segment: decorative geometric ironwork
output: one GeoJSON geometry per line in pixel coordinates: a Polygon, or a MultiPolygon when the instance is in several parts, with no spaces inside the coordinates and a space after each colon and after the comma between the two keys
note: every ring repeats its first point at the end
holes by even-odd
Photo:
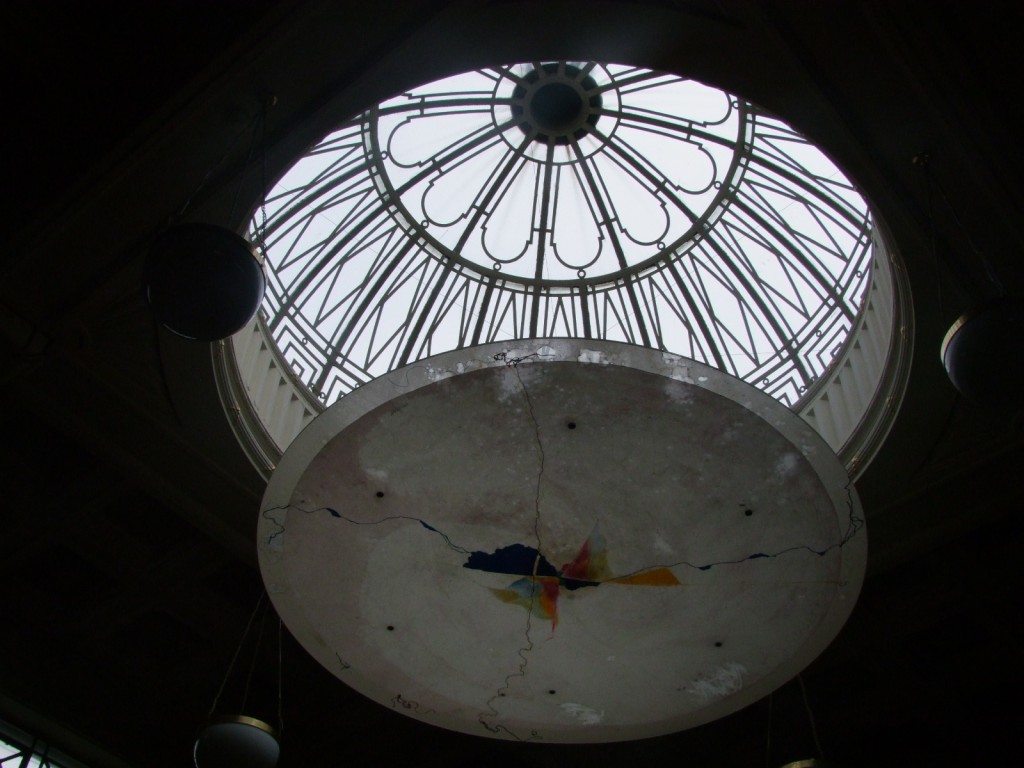
{"type": "Polygon", "coordinates": [[[3,732],[11,729],[5,728],[0,724],[0,768],[85,768],[81,764],[59,753],[51,748],[48,743],[29,737],[22,739],[3,732]]]}
{"type": "Polygon", "coordinates": [[[264,311],[270,334],[301,380],[325,403],[380,375],[431,354],[491,341],[535,337],[600,338],[649,346],[696,359],[748,381],[793,408],[839,357],[861,308],[869,279],[872,222],[867,204],[828,157],[782,121],[735,96],[679,76],[634,67],[590,62],[540,62],[476,70],[417,87],[355,116],[307,152],[273,188],[266,199],[267,295],[264,311]]]}

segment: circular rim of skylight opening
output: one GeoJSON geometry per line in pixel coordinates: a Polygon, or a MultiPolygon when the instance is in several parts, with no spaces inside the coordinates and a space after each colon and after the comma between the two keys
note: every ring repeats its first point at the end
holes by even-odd
{"type": "Polygon", "coordinates": [[[871,209],[852,183],[825,154],[787,124],[742,98],[678,75],[625,65],[584,62],[537,62],[479,69],[427,83],[371,107],[338,127],[297,160],[270,191],[251,228],[263,227],[268,287],[261,315],[268,333],[301,384],[326,405],[379,375],[434,354],[493,341],[559,337],[604,339],[648,346],[714,366],[760,388],[796,411],[840,360],[866,300],[874,241],[871,209]]]}

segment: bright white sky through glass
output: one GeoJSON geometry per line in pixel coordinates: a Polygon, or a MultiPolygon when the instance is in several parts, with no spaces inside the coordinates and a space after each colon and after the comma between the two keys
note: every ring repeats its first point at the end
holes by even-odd
{"type": "MultiPolygon", "coordinates": [[[[0,766],[14,768],[40,768],[43,764],[39,758],[34,756],[29,758],[25,763],[23,757],[24,751],[13,747],[5,742],[0,741],[0,766]]],[[[51,765],[55,768],[60,768],[52,761],[47,765],[51,765]]]]}
{"type": "Polygon", "coordinates": [[[485,342],[536,337],[601,338],[651,346],[715,365],[793,406],[835,360],[858,314],[868,280],[871,224],[866,203],[829,159],[784,123],[731,95],[684,78],[626,66],[552,61],[478,70],[417,87],[353,118],[302,157],[268,195],[267,257],[269,288],[264,310],[275,342],[303,382],[327,403],[380,374],[428,355],[485,342]],[[539,93],[546,87],[549,93],[573,93],[555,117],[546,116],[539,93]]]}
{"type": "MultiPolygon", "coordinates": [[[[615,254],[602,236],[572,149],[562,144],[553,149],[558,209],[550,241],[557,257],[544,260],[543,277],[552,280],[575,280],[580,269],[599,276],[619,270],[615,254]]],[[[486,231],[462,245],[460,256],[488,268],[499,263],[507,274],[530,279],[535,274],[528,244],[533,234],[535,193],[544,170],[548,146],[529,141],[524,152],[533,162],[524,164],[492,203],[486,231]]],[[[457,246],[467,215],[495,169],[524,137],[521,131],[506,131],[502,140],[468,154],[459,162],[452,162],[443,174],[425,179],[402,192],[402,201],[417,221],[428,222],[432,233],[449,249],[457,246]]],[[[626,261],[632,265],[654,256],[662,245],[683,235],[693,222],[677,211],[671,211],[611,153],[600,151],[603,142],[591,132],[578,141],[581,152],[593,163],[625,234],[626,261]]],[[[442,117],[429,113],[410,117],[405,110],[387,115],[388,107],[403,107],[408,97],[402,96],[382,104],[378,131],[388,138],[384,168],[395,187],[402,187],[434,157],[455,146],[462,137],[476,135],[513,116],[508,105],[491,111],[456,111],[442,117]]],[[[716,167],[727,166],[734,155],[730,146],[689,144],[648,126],[615,123],[609,119],[610,126],[649,163],[674,182],[692,210],[703,211],[715,196],[716,167]]],[[[621,92],[634,109],[654,116],[672,116],[672,104],[688,104],[687,116],[702,126],[710,126],[727,141],[735,140],[738,120],[727,95],[694,82],[665,77],[665,82],[644,82],[621,92]]],[[[491,94],[496,86],[492,78],[474,71],[433,84],[426,93],[491,94]]]]}

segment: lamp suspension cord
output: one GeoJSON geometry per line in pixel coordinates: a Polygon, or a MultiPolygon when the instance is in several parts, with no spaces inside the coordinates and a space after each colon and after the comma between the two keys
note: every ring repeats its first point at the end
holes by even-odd
{"type": "Polygon", "coordinates": [[[252,133],[246,158],[243,166],[242,175],[236,187],[233,197],[228,222],[234,224],[241,192],[245,179],[245,174],[252,164],[253,158],[258,146],[260,153],[260,199],[261,221],[253,234],[253,238],[261,263],[265,256],[264,232],[267,221],[266,207],[267,179],[267,153],[266,149],[267,127],[269,109],[277,103],[276,96],[269,94],[264,97],[262,107],[252,125],[252,133]]]}
{"type": "Polygon", "coordinates": [[[768,699],[768,712],[767,723],[766,748],[765,768],[771,768],[771,736],[773,713],[773,694],[769,692],[768,699]]]}
{"type": "Polygon", "coordinates": [[[267,115],[270,107],[276,105],[277,97],[269,94],[264,101],[260,140],[261,152],[260,206],[261,220],[255,232],[255,242],[261,263],[266,259],[266,251],[265,235],[267,226],[267,219],[266,198],[269,191],[268,186],[267,157],[267,115]]]}
{"type": "Polygon", "coordinates": [[[819,758],[824,758],[824,754],[822,750],[814,717],[810,706],[804,681],[802,675],[798,675],[798,679],[801,691],[803,703],[805,708],[810,726],[815,747],[819,758]]]}
{"type": "MultiPolygon", "coordinates": [[[[929,188],[929,208],[931,204],[931,192],[933,187],[948,210],[953,221],[960,231],[974,255],[981,264],[988,280],[995,289],[999,297],[1005,297],[1005,288],[992,263],[977,245],[952,204],[943,186],[931,169],[931,157],[926,151],[913,157],[913,163],[924,172],[929,188]]],[[[934,219],[931,219],[933,244],[935,239],[934,219]]]]}
{"type": "Polygon", "coordinates": [[[261,644],[266,624],[267,610],[264,611],[260,621],[260,625],[255,644],[253,649],[248,672],[246,677],[246,681],[240,711],[244,712],[246,708],[250,689],[261,644]]]}
{"type": "MultiPolygon", "coordinates": [[[[251,117],[232,139],[230,143],[221,156],[207,172],[179,210],[171,218],[171,224],[184,218],[193,201],[206,186],[213,177],[222,167],[233,152],[236,146],[243,136],[253,130],[256,123],[260,118],[261,113],[257,112],[251,117]]],[[[250,146],[250,157],[252,151],[250,146]]],[[[245,164],[248,165],[248,159],[245,164]]]]}
{"type": "Polygon", "coordinates": [[[936,289],[939,311],[945,316],[945,306],[939,258],[939,253],[935,215],[934,194],[934,185],[931,174],[927,169],[927,165],[930,161],[927,155],[915,157],[915,162],[922,168],[925,186],[929,236],[929,244],[936,289]]]}
{"type": "Polygon", "coordinates": [[[243,632],[236,650],[223,679],[208,714],[208,719],[212,717],[222,696],[229,678],[234,668],[246,639],[250,631],[256,616],[266,597],[266,592],[262,591],[260,596],[243,632]]]}
{"type": "MultiPolygon", "coordinates": [[[[237,184],[232,198],[232,202],[228,219],[229,223],[234,222],[237,211],[241,190],[245,180],[246,171],[250,168],[255,151],[257,146],[260,142],[260,124],[265,123],[267,110],[265,105],[256,115],[250,125],[252,129],[249,145],[245,160],[242,167],[242,173],[237,184]]],[[[262,133],[265,135],[265,129],[262,133]]]]}
{"type": "Polygon", "coordinates": [[[277,703],[278,707],[278,735],[280,736],[283,732],[283,649],[283,622],[279,616],[278,621],[278,699],[277,703]]]}

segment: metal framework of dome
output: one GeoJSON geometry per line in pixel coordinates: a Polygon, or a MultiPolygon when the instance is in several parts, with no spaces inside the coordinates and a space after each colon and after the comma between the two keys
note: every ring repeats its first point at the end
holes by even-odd
{"type": "Polygon", "coordinates": [[[753,384],[791,408],[798,408],[841,356],[863,307],[871,270],[873,224],[867,203],[828,157],[788,125],[743,99],[677,75],[623,65],[562,61],[482,68],[417,87],[355,115],[308,151],[276,184],[265,199],[268,287],[263,324],[295,376],[325,404],[378,376],[430,355],[493,341],[561,337],[629,342],[693,358],[753,384]]]}

